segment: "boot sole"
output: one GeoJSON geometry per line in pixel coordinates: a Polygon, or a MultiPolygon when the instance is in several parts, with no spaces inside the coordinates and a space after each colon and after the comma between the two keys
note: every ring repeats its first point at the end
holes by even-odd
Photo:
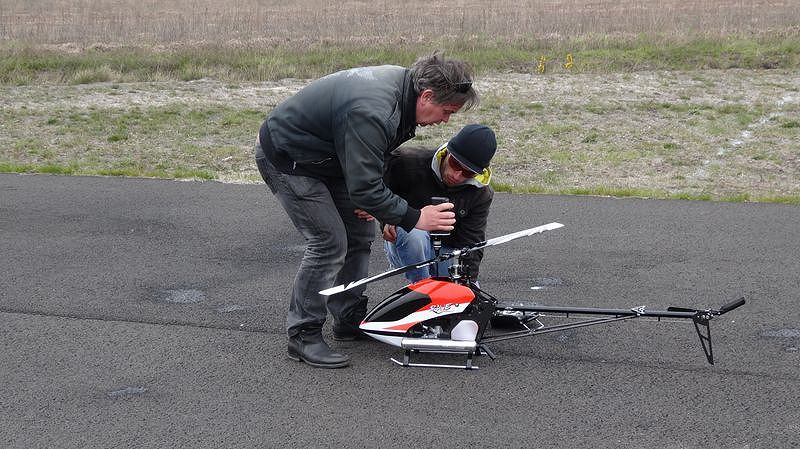
{"type": "Polygon", "coordinates": [[[341,368],[349,366],[350,360],[342,362],[333,364],[327,364],[312,362],[300,356],[289,353],[288,356],[290,359],[298,362],[305,363],[313,367],[320,368],[331,368],[329,369],[341,368]]]}

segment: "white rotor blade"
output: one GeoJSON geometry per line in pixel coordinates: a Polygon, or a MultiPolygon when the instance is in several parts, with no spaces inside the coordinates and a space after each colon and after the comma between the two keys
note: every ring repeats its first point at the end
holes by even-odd
{"type": "Polygon", "coordinates": [[[465,252],[490,246],[498,245],[521,237],[528,236],[563,227],[565,225],[555,222],[532,228],[493,238],[469,248],[465,252]]]}
{"type": "Polygon", "coordinates": [[[498,245],[521,237],[528,236],[563,227],[561,223],[554,222],[548,224],[516,232],[487,240],[461,250],[457,250],[450,254],[445,254],[430,260],[387,271],[383,273],[326,289],[320,291],[319,294],[328,296],[343,292],[359,286],[396,275],[400,274],[438,262],[443,261],[468,252],[490,246],[498,245]]]}
{"type": "Polygon", "coordinates": [[[343,284],[319,291],[319,294],[327,296],[343,292],[362,285],[389,277],[429,265],[438,261],[436,259],[431,260],[391,270],[366,278],[351,282],[347,284],[343,284]]]}

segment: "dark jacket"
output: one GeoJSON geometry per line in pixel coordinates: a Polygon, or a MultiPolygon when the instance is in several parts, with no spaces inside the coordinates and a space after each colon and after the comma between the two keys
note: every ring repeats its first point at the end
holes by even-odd
{"type": "MultiPolygon", "coordinates": [[[[456,224],[449,236],[443,239],[443,245],[458,249],[486,240],[486,230],[488,215],[494,192],[488,181],[492,172],[487,168],[484,173],[464,184],[450,188],[442,183],[439,169],[446,149],[444,145],[437,150],[414,147],[402,147],[392,152],[386,163],[384,178],[387,186],[394,192],[408,201],[409,205],[418,209],[430,204],[432,196],[448,197],[453,204],[456,215],[456,224]]],[[[471,277],[477,278],[479,267],[483,254],[482,250],[477,250],[464,256],[471,277]]]]}
{"type": "Polygon", "coordinates": [[[265,154],[281,172],[320,178],[344,178],[352,201],[356,207],[363,209],[381,221],[398,225],[407,230],[414,229],[421,212],[386,187],[382,179],[384,160],[390,152],[415,135],[416,121],[416,98],[409,70],[398,66],[377,66],[351,69],[335,73],[316,80],[274,108],[263,124],[259,136],[265,154]]]}

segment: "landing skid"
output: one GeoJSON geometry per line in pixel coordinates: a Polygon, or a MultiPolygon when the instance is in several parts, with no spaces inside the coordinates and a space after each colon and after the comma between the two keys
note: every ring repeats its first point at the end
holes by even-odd
{"type": "Polygon", "coordinates": [[[470,370],[476,370],[480,368],[473,364],[473,353],[466,354],[466,360],[464,365],[442,364],[412,363],[411,360],[411,354],[415,351],[406,350],[402,362],[394,358],[390,358],[391,361],[398,365],[405,367],[441,368],[461,369],[470,370]]]}

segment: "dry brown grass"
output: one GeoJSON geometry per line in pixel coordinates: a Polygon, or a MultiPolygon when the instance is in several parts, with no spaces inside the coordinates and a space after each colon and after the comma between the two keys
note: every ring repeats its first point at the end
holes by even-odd
{"type": "Polygon", "coordinates": [[[316,0],[242,0],[233,4],[215,0],[3,0],[0,4],[0,38],[40,44],[113,45],[168,45],[178,43],[209,43],[229,45],[273,45],[288,42],[425,42],[447,39],[533,40],[540,44],[579,37],[604,39],[596,36],[630,36],[642,33],[655,33],[677,36],[689,34],[748,34],[797,32],[800,21],[800,10],[796,0],[575,0],[420,1],[355,0],[339,2],[316,0]]]}

